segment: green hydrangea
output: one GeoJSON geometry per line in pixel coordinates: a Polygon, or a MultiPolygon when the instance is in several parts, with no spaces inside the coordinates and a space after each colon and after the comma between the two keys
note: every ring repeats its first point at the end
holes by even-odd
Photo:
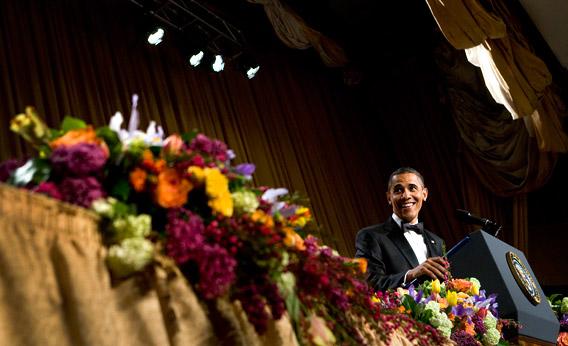
{"type": "Polygon", "coordinates": [[[116,245],[111,246],[106,260],[109,267],[113,274],[117,277],[125,277],[144,268],[153,258],[154,247],[151,241],[141,238],[129,238],[116,245]]]}
{"type": "Polygon", "coordinates": [[[434,301],[431,301],[426,304],[425,309],[432,311],[432,315],[430,319],[430,324],[438,329],[444,336],[449,338],[451,334],[451,330],[453,326],[452,322],[450,321],[448,317],[445,313],[440,311],[440,306],[438,302],[434,301]]]}
{"type": "Polygon", "coordinates": [[[568,297],[564,297],[562,300],[561,304],[560,311],[562,314],[567,314],[568,312],[568,297]]]}
{"type": "Polygon", "coordinates": [[[112,224],[112,228],[114,232],[114,237],[117,242],[125,239],[132,238],[143,238],[149,235],[151,231],[151,217],[146,214],[141,214],[137,216],[133,215],[129,215],[125,217],[113,220],[112,224]]]}
{"type": "Polygon", "coordinates": [[[491,329],[495,329],[497,325],[497,319],[492,315],[490,311],[488,311],[483,321],[484,325],[487,330],[491,329]]]}
{"type": "Polygon", "coordinates": [[[439,312],[440,308],[439,303],[438,303],[435,301],[432,300],[428,302],[425,307],[425,310],[432,310],[434,313],[439,312]]]}
{"type": "Polygon", "coordinates": [[[92,204],[91,207],[95,212],[104,217],[111,218],[113,218],[115,213],[114,206],[114,205],[117,201],[117,200],[111,197],[105,199],[103,198],[95,200],[92,204]]]}
{"type": "Polygon", "coordinates": [[[489,346],[493,346],[498,344],[500,339],[501,338],[500,333],[496,328],[489,328],[491,329],[487,329],[486,333],[483,335],[482,339],[483,345],[489,346]]]}
{"type": "Polygon", "coordinates": [[[239,213],[252,213],[259,207],[259,202],[257,197],[254,192],[245,190],[246,191],[239,191],[232,193],[232,197],[235,210],[239,213]]]}
{"type": "Polygon", "coordinates": [[[473,291],[476,292],[479,292],[481,285],[479,280],[475,278],[471,277],[473,278],[469,278],[469,280],[473,285],[476,288],[471,290],[473,291]]]}

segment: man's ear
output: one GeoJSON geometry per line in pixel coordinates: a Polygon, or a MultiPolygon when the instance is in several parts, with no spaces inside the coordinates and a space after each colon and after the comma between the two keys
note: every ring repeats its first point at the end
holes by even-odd
{"type": "Polygon", "coordinates": [[[392,204],[391,199],[391,195],[390,191],[387,191],[386,193],[386,197],[389,205],[391,205],[392,204]]]}
{"type": "Polygon", "coordinates": [[[428,196],[428,189],[425,187],[424,186],[423,193],[423,200],[426,201],[428,196]]]}

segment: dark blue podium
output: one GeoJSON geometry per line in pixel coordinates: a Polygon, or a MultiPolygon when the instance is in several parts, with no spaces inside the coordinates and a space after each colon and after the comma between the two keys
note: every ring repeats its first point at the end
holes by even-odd
{"type": "Polygon", "coordinates": [[[452,276],[460,278],[474,277],[480,280],[483,289],[490,293],[497,293],[498,310],[501,318],[509,318],[517,320],[523,327],[517,332],[519,337],[526,337],[549,343],[555,344],[559,330],[559,322],[550,307],[536,277],[522,252],[482,230],[472,233],[448,251],[447,255],[450,262],[452,276]]]}

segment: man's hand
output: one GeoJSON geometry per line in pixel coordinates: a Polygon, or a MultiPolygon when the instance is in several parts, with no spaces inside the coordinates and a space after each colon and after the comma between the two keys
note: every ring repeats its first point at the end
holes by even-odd
{"type": "Polygon", "coordinates": [[[406,282],[410,282],[415,279],[421,276],[425,275],[433,279],[437,279],[444,280],[444,279],[448,272],[447,270],[448,264],[446,260],[442,257],[431,257],[424,262],[418,266],[412,269],[407,273],[406,278],[406,282]]]}

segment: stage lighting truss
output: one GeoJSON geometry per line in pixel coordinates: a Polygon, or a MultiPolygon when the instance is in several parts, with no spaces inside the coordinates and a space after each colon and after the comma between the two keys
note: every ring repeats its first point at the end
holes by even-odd
{"type": "Polygon", "coordinates": [[[226,61],[232,60],[241,54],[245,46],[245,37],[239,29],[216,14],[197,0],[127,0],[139,7],[144,13],[164,25],[180,33],[183,40],[187,40],[188,44],[195,43],[207,42],[205,54],[210,53],[215,55],[222,54],[226,61]]]}

